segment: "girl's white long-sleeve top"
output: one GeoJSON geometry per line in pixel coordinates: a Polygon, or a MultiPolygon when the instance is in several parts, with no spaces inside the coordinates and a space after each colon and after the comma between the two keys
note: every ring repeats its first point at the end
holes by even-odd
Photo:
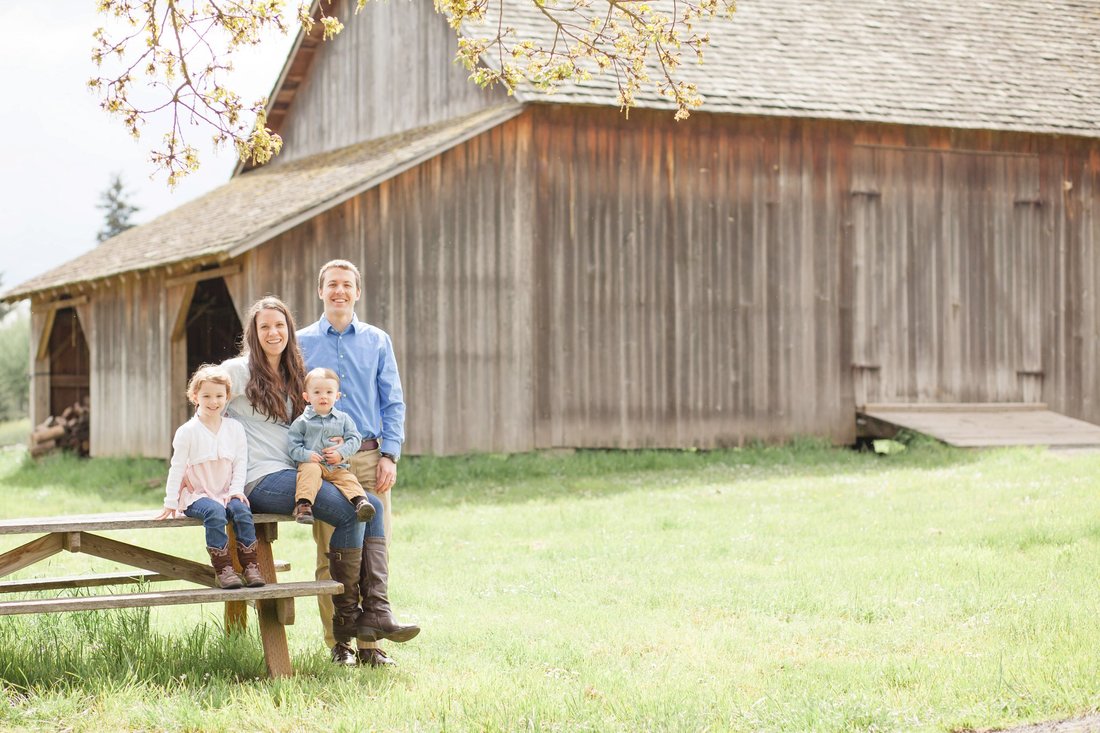
{"type": "Polygon", "coordinates": [[[173,441],[173,452],[166,484],[164,507],[182,511],[199,498],[206,496],[225,505],[234,494],[243,497],[247,463],[247,440],[243,425],[230,418],[223,418],[217,434],[203,425],[196,415],[177,429],[173,441]]]}

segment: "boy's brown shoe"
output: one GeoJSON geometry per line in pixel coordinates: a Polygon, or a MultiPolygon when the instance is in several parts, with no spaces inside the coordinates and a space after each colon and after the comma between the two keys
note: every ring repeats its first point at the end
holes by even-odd
{"type": "Polygon", "coordinates": [[[352,503],[356,510],[357,519],[362,522],[370,522],[375,515],[376,511],[374,507],[365,496],[359,496],[352,499],[352,503]]]}
{"type": "Polygon", "coordinates": [[[293,516],[296,522],[302,524],[313,524],[313,516],[311,504],[303,501],[296,504],[293,511],[293,516]]]}

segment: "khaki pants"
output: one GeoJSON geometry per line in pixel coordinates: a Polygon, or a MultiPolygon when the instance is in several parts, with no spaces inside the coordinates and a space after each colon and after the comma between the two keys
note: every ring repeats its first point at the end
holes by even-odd
{"type": "Polygon", "coordinates": [[[350,501],[357,497],[365,497],[365,492],[357,478],[350,470],[338,467],[334,467],[318,463],[301,463],[298,467],[296,482],[295,502],[304,499],[313,504],[315,500],[323,479],[329,481],[350,501]]]}
{"type": "MultiPolygon", "coordinates": [[[[391,498],[392,490],[380,495],[375,493],[377,464],[380,459],[380,449],[356,452],[350,459],[350,471],[358,480],[361,487],[378,497],[382,503],[385,536],[388,545],[391,539],[392,516],[391,507],[391,498]]],[[[325,553],[329,551],[329,545],[334,529],[331,525],[315,520],[312,526],[317,552],[315,579],[320,580],[330,580],[328,560],[325,553]]],[[[318,598],[319,611],[324,631],[326,644],[330,648],[336,644],[332,631],[332,618],[334,610],[331,596],[321,594],[318,598]]],[[[378,642],[359,642],[359,648],[379,648],[378,642]]]]}

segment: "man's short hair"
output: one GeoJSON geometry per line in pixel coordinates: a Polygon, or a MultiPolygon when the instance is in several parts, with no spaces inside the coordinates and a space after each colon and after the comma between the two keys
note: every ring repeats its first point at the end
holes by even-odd
{"type": "Polygon", "coordinates": [[[317,379],[325,379],[334,380],[339,388],[340,383],[340,379],[337,373],[329,368],[318,367],[309,371],[306,375],[304,382],[304,387],[308,390],[311,381],[317,379]]]}
{"type": "Polygon", "coordinates": [[[339,259],[334,259],[324,264],[319,271],[318,280],[318,286],[319,290],[323,288],[325,275],[328,270],[336,268],[350,270],[354,275],[356,288],[361,291],[361,277],[360,272],[356,265],[347,260],[339,259]]]}

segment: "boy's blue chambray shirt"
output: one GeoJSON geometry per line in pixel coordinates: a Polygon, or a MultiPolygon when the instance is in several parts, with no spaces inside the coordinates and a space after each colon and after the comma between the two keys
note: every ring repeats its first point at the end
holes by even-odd
{"type": "Polygon", "coordinates": [[[336,446],[329,439],[337,436],[343,438],[344,442],[338,447],[338,451],[345,461],[336,465],[325,463],[329,468],[346,468],[350,467],[347,461],[360,447],[362,440],[353,420],[349,415],[339,410],[333,409],[326,415],[319,415],[312,405],[307,405],[304,411],[291,425],[289,431],[289,451],[291,459],[298,463],[309,463],[314,452],[320,455],[327,448],[336,446]]]}
{"type": "Polygon", "coordinates": [[[384,331],[361,321],[356,316],[343,333],[337,332],[324,315],[319,321],[298,331],[297,335],[308,370],[319,367],[330,368],[341,377],[339,409],[351,416],[364,440],[379,439],[381,452],[399,456],[404,438],[405,406],[401,384],[391,339],[384,331]]]}

